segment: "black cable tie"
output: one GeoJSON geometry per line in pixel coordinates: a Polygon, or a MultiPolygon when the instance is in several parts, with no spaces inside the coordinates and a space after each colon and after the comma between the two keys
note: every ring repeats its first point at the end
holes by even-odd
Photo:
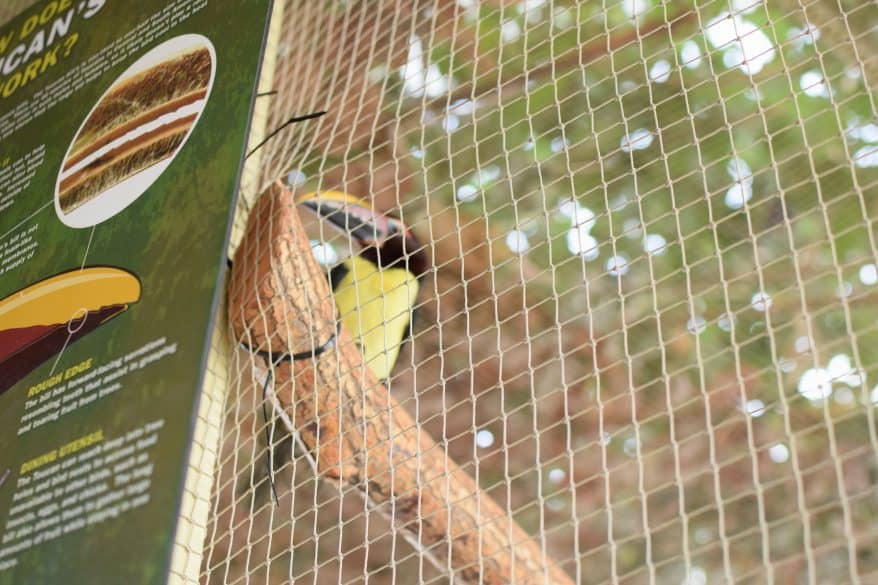
{"type": "Polygon", "coordinates": [[[273,352],[253,348],[245,342],[240,343],[241,347],[253,354],[263,358],[269,367],[276,367],[281,363],[287,361],[299,361],[309,359],[314,359],[334,347],[340,330],[341,324],[339,320],[336,325],[336,330],[324,344],[306,351],[290,354],[281,354],[278,358],[273,359],[274,355],[273,352]]]}

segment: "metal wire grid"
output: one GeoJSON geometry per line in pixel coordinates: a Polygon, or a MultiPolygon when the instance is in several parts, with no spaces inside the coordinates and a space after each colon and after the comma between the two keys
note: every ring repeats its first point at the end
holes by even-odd
{"type": "MultiPolygon", "coordinates": [[[[715,3],[473,3],[440,2],[363,4],[287,3],[273,122],[321,108],[330,113],[322,120],[284,134],[264,148],[265,182],[293,170],[297,190],[339,188],[374,200],[376,207],[402,216],[428,244],[435,263],[412,344],[392,382],[392,391],[505,508],[580,582],[869,582],[877,570],[872,553],[876,439],[869,381],[874,368],[868,287],[875,250],[868,193],[876,180],[859,140],[876,115],[872,89],[874,4],[715,3]],[[724,17],[738,27],[724,43],[710,38],[724,17]],[[698,44],[697,66],[679,52],[689,40],[698,44]],[[755,30],[769,41],[755,50],[744,42],[755,30]],[[725,56],[734,44],[750,66],[725,56]],[[576,26],[557,26],[572,13],[576,26]]],[[[218,518],[203,575],[208,581],[439,582],[446,580],[358,497],[321,484],[295,454],[276,475],[282,502],[274,507],[261,468],[265,453],[253,376],[238,372],[227,419],[218,518]]],[[[316,234],[345,253],[346,241],[316,234]]]]}
{"type": "MultiPolygon", "coordinates": [[[[580,583],[870,583],[878,577],[875,543],[875,371],[874,266],[875,106],[875,3],[825,1],[660,3],[472,2],[436,1],[379,3],[285,2],[281,41],[269,47],[279,66],[269,128],[293,115],[326,108],[325,119],[283,133],[263,149],[262,186],[294,169],[297,190],[343,188],[406,220],[429,247],[433,263],[411,346],[401,358],[390,390],[420,423],[580,583]],[[756,29],[769,40],[755,49],[743,45],[756,29]],[[722,18],[733,22],[733,33],[717,34],[722,18]]],[[[273,449],[280,505],[273,504],[265,469],[260,366],[225,340],[217,354],[233,356],[220,377],[230,379],[201,580],[205,582],[428,583],[448,580],[379,513],[369,510],[359,496],[320,481],[279,427],[273,449]]],[[[318,228],[314,237],[350,253],[349,243],[318,228]]],[[[247,188],[236,222],[241,227],[258,188],[247,188]]]]}

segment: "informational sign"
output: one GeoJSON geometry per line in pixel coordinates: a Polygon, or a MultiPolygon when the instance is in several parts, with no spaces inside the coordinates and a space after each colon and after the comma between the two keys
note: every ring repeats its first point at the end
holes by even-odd
{"type": "Polygon", "coordinates": [[[0,583],[161,583],[167,581],[194,421],[220,287],[231,212],[241,168],[271,0],[45,0],[0,28],[0,535],[0,583]]]}

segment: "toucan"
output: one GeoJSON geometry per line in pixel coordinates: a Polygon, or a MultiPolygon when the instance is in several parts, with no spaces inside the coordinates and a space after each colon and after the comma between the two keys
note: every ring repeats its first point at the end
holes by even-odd
{"type": "MultiPolygon", "coordinates": [[[[360,348],[365,362],[378,379],[385,382],[390,379],[402,346],[410,334],[416,312],[417,299],[422,280],[428,269],[426,250],[401,220],[372,210],[368,203],[346,193],[335,191],[323,191],[296,196],[295,201],[350,236],[357,245],[358,251],[331,268],[328,275],[341,324],[348,330],[360,348]]],[[[274,458],[269,450],[267,469],[274,500],[278,501],[273,479],[274,458]]],[[[275,443],[266,425],[266,443],[271,446],[275,443]]],[[[270,371],[266,377],[263,393],[268,387],[273,377],[270,371]]],[[[263,403],[263,417],[269,419],[263,403]]]]}
{"type": "Polygon", "coordinates": [[[401,220],[373,211],[367,202],[338,190],[301,194],[295,200],[346,233],[358,244],[359,250],[333,267],[328,275],[341,322],[359,345],[365,362],[379,380],[385,381],[390,378],[402,346],[410,335],[421,282],[427,271],[426,252],[413,234],[401,220]]]}

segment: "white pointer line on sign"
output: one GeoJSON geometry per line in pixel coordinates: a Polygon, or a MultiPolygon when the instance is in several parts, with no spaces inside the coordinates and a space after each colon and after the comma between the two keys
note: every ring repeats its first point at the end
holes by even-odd
{"type": "Polygon", "coordinates": [[[31,219],[47,207],[53,204],[53,201],[49,201],[49,202],[43,205],[30,215],[22,220],[18,223],[13,226],[8,230],[1,235],[0,234],[0,239],[8,235],[22,225],[31,219]]]}

